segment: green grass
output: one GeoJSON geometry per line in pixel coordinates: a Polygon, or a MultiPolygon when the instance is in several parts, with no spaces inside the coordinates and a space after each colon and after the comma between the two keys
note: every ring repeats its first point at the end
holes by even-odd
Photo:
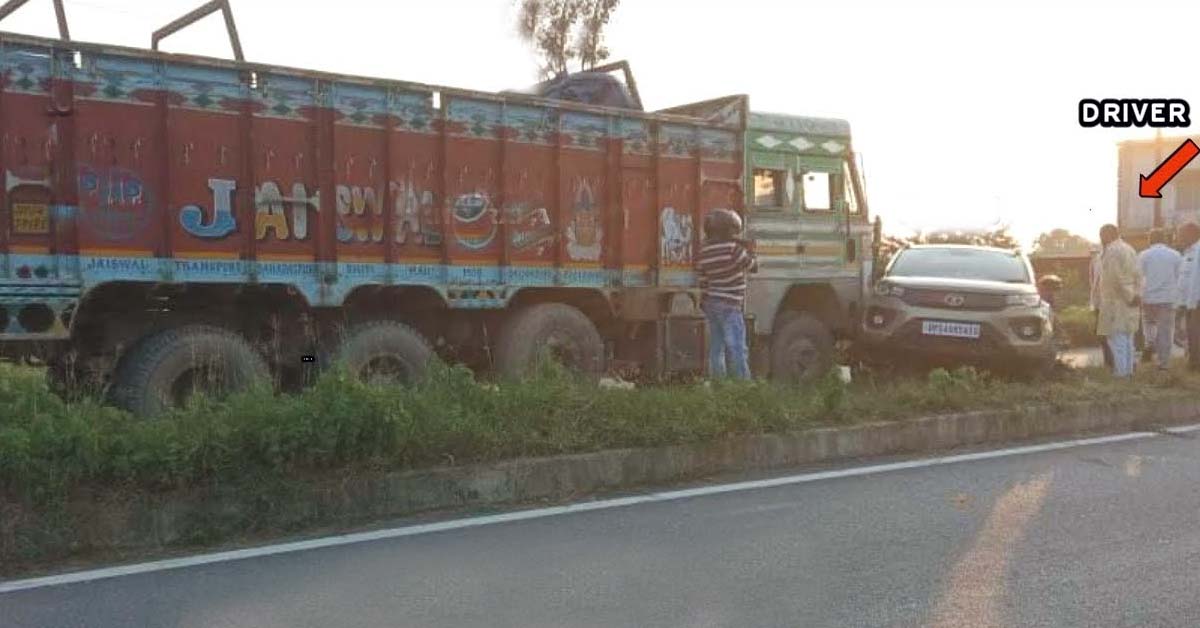
{"type": "Polygon", "coordinates": [[[97,485],[156,491],[269,476],[277,477],[339,469],[407,469],[606,449],[694,442],[735,434],[789,431],[813,426],[892,419],[980,408],[1012,408],[1035,403],[1061,405],[1078,401],[1121,400],[1200,392],[1200,380],[1177,373],[1153,382],[1117,383],[1099,371],[1072,372],[1055,381],[1025,384],[994,379],[969,369],[933,371],[927,378],[881,382],[866,377],[847,387],[832,376],[807,387],[785,387],[759,383],[720,382],[620,390],[604,389],[579,381],[554,367],[547,367],[526,383],[480,384],[465,368],[439,368],[427,381],[412,387],[371,387],[334,373],[298,396],[276,395],[258,389],[220,401],[203,399],[157,420],[140,420],[91,400],[65,402],[49,392],[39,371],[0,365],[0,488],[7,496],[34,503],[59,502],[77,488],[97,485]]]}
{"type": "Polygon", "coordinates": [[[1095,332],[1095,321],[1093,311],[1088,306],[1070,306],[1063,309],[1057,314],[1056,321],[1060,331],[1064,335],[1071,346],[1076,347],[1098,346],[1100,341],[1095,332]]]}

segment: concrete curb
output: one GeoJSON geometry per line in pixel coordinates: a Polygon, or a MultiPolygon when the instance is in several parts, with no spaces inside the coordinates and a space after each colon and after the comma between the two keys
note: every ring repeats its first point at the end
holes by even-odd
{"type": "Polygon", "coordinates": [[[102,494],[80,496],[53,517],[16,508],[4,510],[5,525],[0,526],[0,564],[26,553],[33,542],[44,560],[80,553],[146,551],[187,544],[208,543],[265,531],[284,532],[320,526],[361,523],[433,510],[564,499],[602,491],[674,482],[725,472],[765,470],[864,457],[939,451],[961,447],[1092,432],[1114,432],[1187,422],[1200,418],[1200,400],[1175,399],[1121,404],[1082,404],[1060,409],[1040,406],[1001,411],[979,411],[892,422],[816,429],[793,433],[743,436],[702,443],[640,449],[619,450],[418,471],[354,475],[316,480],[292,479],[248,493],[243,489],[211,489],[174,494],[116,499],[102,494]]]}

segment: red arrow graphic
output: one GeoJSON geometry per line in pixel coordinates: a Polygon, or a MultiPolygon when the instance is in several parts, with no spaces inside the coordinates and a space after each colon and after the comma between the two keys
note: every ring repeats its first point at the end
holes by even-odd
{"type": "Polygon", "coordinates": [[[1188,138],[1160,165],[1148,176],[1140,175],[1140,196],[1144,198],[1161,198],[1161,189],[1172,179],[1191,161],[1200,153],[1200,146],[1188,138]]]}

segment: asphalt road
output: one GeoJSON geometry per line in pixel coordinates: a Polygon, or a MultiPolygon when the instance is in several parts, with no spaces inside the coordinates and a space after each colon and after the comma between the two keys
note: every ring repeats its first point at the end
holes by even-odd
{"type": "Polygon", "coordinates": [[[4,627],[395,627],[741,626],[1200,626],[1200,432],[1033,453],[620,507],[0,594],[0,625],[4,627]]]}

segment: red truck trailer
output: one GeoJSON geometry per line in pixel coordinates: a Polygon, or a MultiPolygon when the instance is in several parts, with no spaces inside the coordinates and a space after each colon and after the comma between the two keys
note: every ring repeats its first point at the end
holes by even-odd
{"type": "MultiPolygon", "coordinates": [[[[750,309],[761,366],[778,377],[798,378],[829,367],[835,336],[854,332],[871,230],[844,122],[762,115],[762,129],[752,130],[746,97],[734,97],[660,113],[244,63],[227,3],[219,0],[202,9],[224,10],[238,60],[229,61],[70,41],[64,24],[60,40],[0,33],[0,166],[5,176],[0,212],[0,356],[45,362],[57,383],[89,382],[106,387],[119,405],[150,415],[199,388],[225,390],[268,375],[281,387],[300,384],[325,365],[339,361],[360,375],[407,378],[420,373],[435,356],[518,375],[544,350],[586,373],[623,365],[658,374],[703,368],[703,319],[698,315],[692,262],[700,246],[702,216],[713,208],[764,209],[748,217],[753,239],[763,241],[765,271],[751,290],[750,309]],[[810,188],[820,173],[824,207],[807,212],[790,177],[810,188]]],[[[203,10],[167,27],[155,40],[203,15],[203,10]]]]}

